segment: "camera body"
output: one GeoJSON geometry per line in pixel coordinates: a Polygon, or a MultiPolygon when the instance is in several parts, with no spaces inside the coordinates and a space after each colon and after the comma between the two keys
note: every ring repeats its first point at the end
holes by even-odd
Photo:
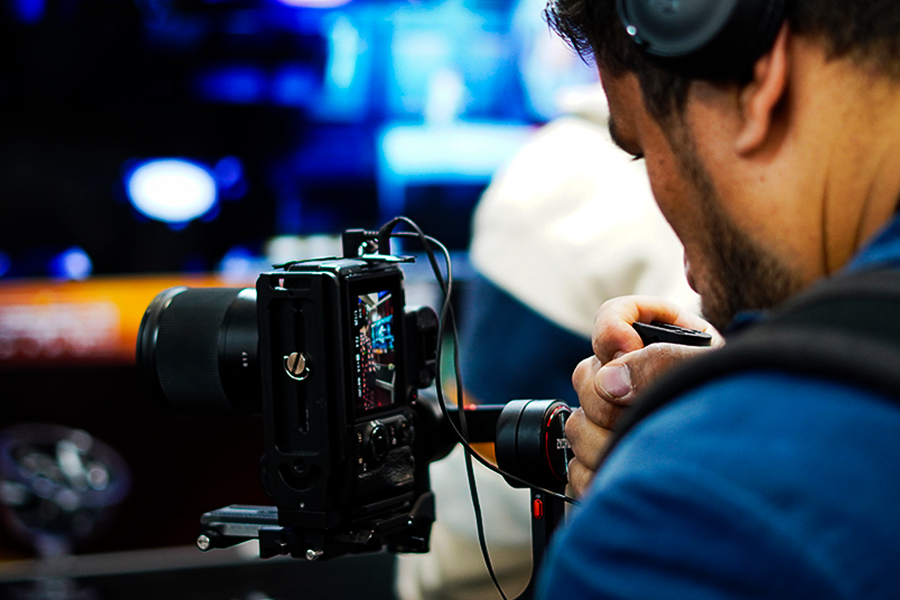
{"type": "MultiPolygon", "coordinates": [[[[256,284],[263,416],[266,443],[262,474],[264,489],[276,501],[279,525],[312,532],[336,532],[359,539],[359,531],[376,531],[379,523],[408,515],[421,490],[413,444],[417,431],[412,406],[415,390],[408,382],[403,279],[402,271],[386,258],[348,258],[297,262],[279,272],[261,274],[256,284]]],[[[305,546],[325,550],[332,540],[314,533],[305,546]]]]}
{"type": "Polygon", "coordinates": [[[175,288],[161,292],[147,309],[138,335],[137,360],[146,390],[168,411],[205,416],[224,414],[262,414],[265,445],[260,474],[263,487],[276,506],[231,506],[204,514],[199,545],[204,548],[224,547],[259,537],[262,556],[289,554],[316,559],[389,548],[397,551],[426,552],[435,509],[426,468],[436,449],[415,446],[421,420],[413,411],[418,389],[433,382],[437,343],[437,316],[430,307],[406,309],[401,263],[411,258],[359,254],[345,258],[328,258],[290,263],[258,277],[255,289],[207,288],[175,288]]]}

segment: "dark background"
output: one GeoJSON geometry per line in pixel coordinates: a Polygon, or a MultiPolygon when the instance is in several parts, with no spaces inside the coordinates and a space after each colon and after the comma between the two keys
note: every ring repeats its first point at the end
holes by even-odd
{"type": "MultiPolygon", "coordinates": [[[[499,126],[514,136],[551,117],[530,102],[516,56],[527,42],[515,23],[515,0],[354,0],[335,7],[293,6],[274,0],[0,0],[0,291],[26,279],[56,286],[63,278],[116,277],[123,289],[142,273],[217,274],[229,256],[243,257],[251,269],[267,262],[269,241],[283,235],[301,240],[354,227],[375,228],[383,222],[399,181],[384,157],[383,136],[398,127],[453,129],[461,124],[499,126]],[[166,223],[143,216],[129,201],[125,176],[139,161],[180,157],[215,173],[219,199],[214,209],[188,222],[166,223]],[[89,262],[79,274],[60,267],[60,258],[73,250],[89,262]]],[[[257,480],[263,444],[259,420],[194,418],[166,414],[146,400],[131,355],[112,361],[68,361],[64,355],[6,365],[0,355],[0,426],[40,420],[82,428],[119,450],[131,467],[134,484],[112,527],[78,552],[99,553],[193,545],[201,513],[232,503],[268,504],[257,480]]],[[[437,165],[412,172],[403,180],[403,211],[456,251],[463,252],[469,242],[471,213],[485,185],[512,147],[486,148],[486,137],[473,136],[448,156],[449,148],[429,147],[437,165]],[[459,158],[477,166],[474,173],[454,170],[459,158]]],[[[186,580],[133,578],[115,588],[109,597],[159,597],[160,591],[196,585],[186,580]]],[[[390,586],[391,559],[374,556],[351,582],[378,598],[390,586]],[[376,585],[366,579],[373,571],[382,574],[376,585]]],[[[277,566],[236,578],[237,570],[211,575],[220,585],[204,597],[242,597],[237,583],[265,579],[277,566]]],[[[28,558],[34,553],[0,527],[0,559],[28,558]]],[[[303,571],[307,581],[355,570],[353,562],[335,571],[303,571]]],[[[292,579],[289,588],[314,592],[292,579]]],[[[406,159],[422,158],[408,149],[406,159]]]]}
{"type": "MultiPolygon", "coordinates": [[[[274,0],[4,0],[0,5],[0,272],[0,286],[37,278],[52,286],[65,277],[120,277],[124,287],[132,276],[154,273],[217,273],[225,257],[236,253],[255,264],[266,263],[266,245],[273,237],[336,234],[348,227],[374,228],[382,222],[386,175],[380,145],[383,133],[396,126],[426,127],[435,118],[429,106],[444,91],[431,78],[435,72],[453,72],[464,90],[438,123],[492,123],[513,129],[533,126],[543,119],[527,105],[515,57],[517,45],[511,0],[354,0],[337,7],[294,6],[274,0]],[[237,165],[237,175],[219,183],[218,205],[208,213],[186,223],[169,224],[140,215],[128,199],[125,176],[137,161],[167,157],[184,158],[218,173],[223,164],[237,165]],[[60,267],[60,256],[75,249],[89,261],[88,271],[73,275],[60,267]]],[[[47,421],[84,429],[121,451],[134,471],[134,488],[113,528],[81,551],[98,552],[194,543],[200,513],[230,503],[265,503],[256,474],[262,449],[261,426],[257,420],[193,419],[165,414],[145,401],[131,357],[111,363],[69,362],[64,357],[0,365],[1,426],[24,421],[47,421]]],[[[472,209],[488,180],[493,158],[487,157],[480,177],[441,171],[404,190],[407,213],[455,250],[466,248],[472,209]]],[[[29,555],[28,549],[0,530],[0,546],[13,556],[29,555]]],[[[477,140],[462,147],[467,157],[480,153],[477,140]]]]}
{"type": "MultiPolygon", "coordinates": [[[[271,236],[337,233],[348,227],[373,227],[380,224],[380,135],[392,125],[425,125],[435,97],[434,72],[454,72],[464,90],[443,119],[521,126],[542,121],[526,102],[515,58],[517,43],[511,24],[512,0],[419,1],[355,0],[333,9],[288,6],[275,0],[4,0],[0,17],[0,211],[0,277],[53,276],[52,257],[74,246],[91,258],[93,275],[145,272],[214,270],[230,248],[241,248],[258,257],[271,236]],[[162,157],[182,157],[214,170],[226,158],[240,165],[240,180],[220,186],[218,207],[194,221],[174,225],[148,220],[129,205],[123,178],[133,162],[162,157]]],[[[408,210],[448,244],[462,249],[468,241],[468,218],[488,177],[455,178],[439,172],[441,184],[416,186],[408,192],[408,210]]],[[[467,154],[482,152],[475,140],[467,154]]]]}
{"type": "MultiPolygon", "coordinates": [[[[78,551],[103,552],[193,544],[199,532],[199,518],[202,513],[229,504],[271,504],[260,488],[258,473],[263,446],[261,421],[256,418],[194,418],[168,414],[149,402],[139,385],[136,368],[127,366],[64,367],[51,372],[30,368],[0,371],[4,399],[3,419],[4,423],[45,422],[51,414],[51,421],[86,430],[119,451],[126,459],[132,473],[132,489],[113,524],[99,537],[78,551]]],[[[33,554],[30,547],[14,539],[0,528],[0,546],[14,556],[25,557],[33,554]]]]}

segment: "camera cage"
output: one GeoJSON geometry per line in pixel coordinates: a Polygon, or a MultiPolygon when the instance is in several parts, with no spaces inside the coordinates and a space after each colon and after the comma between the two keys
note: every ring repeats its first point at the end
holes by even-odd
{"type": "MultiPolygon", "coordinates": [[[[229,547],[256,538],[263,558],[283,555],[315,561],[387,549],[392,552],[427,552],[436,511],[427,468],[462,441],[468,456],[501,473],[513,487],[531,487],[531,508],[533,564],[538,566],[553,530],[563,517],[568,449],[563,426],[571,409],[559,400],[516,400],[503,405],[476,406],[461,410],[446,406],[439,384],[436,395],[418,391],[432,385],[440,359],[440,340],[447,299],[440,319],[430,307],[406,308],[402,272],[397,265],[414,259],[389,254],[390,224],[377,233],[351,229],[343,234],[343,256],[292,262],[260,275],[256,284],[257,348],[244,351],[229,350],[243,368],[259,370],[265,447],[261,470],[262,487],[276,501],[274,506],[232,505],[203,514],[197,545],[201,550],[229,547]],[[496,442],[499,470],[471,450],[468,443],[496,442]],[[379,356],[373,356],[372,328],[379,328],[379,356]]],[[[166,290],[149,307],[138,335],[138,361],[146,384],[158,398],[164,395],[155,347],[165,311],[177,292],[166,290]]],[[[449,278],[445,285],[433,256],[429,256],[445,295],[449,295],[450,262],[443,247],[449,278]]]]}

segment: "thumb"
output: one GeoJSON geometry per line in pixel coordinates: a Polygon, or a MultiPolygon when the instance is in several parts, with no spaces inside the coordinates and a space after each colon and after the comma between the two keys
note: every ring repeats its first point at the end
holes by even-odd
{"type": "Polygon", "coordinates": [[[624,354],[604,365],[596,373],[594,379],[595,390],[600,397],[613,404],[623,406],[630,404],[635,396],[671,368],[691,358],[709,351],[711,348],[695,347],[674,344],[661,343],[648,346],[642,349],[624,354]]]}

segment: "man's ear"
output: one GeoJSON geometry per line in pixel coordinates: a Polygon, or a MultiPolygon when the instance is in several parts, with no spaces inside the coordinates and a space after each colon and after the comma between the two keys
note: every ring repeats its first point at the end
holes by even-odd
{"type": "Polygon", "coordinates": [[[742,88],[739,101],[742,118],[742,125],[735,141],[735,150],[742,155],[752,154],[763,146],[772,130],[774,114],[787,89],[788,69],[788,44],[789,30],[787,24],[783,24],[772,47],[767,53],[757,60],[753,68],[753,79],[742,88]]]}

